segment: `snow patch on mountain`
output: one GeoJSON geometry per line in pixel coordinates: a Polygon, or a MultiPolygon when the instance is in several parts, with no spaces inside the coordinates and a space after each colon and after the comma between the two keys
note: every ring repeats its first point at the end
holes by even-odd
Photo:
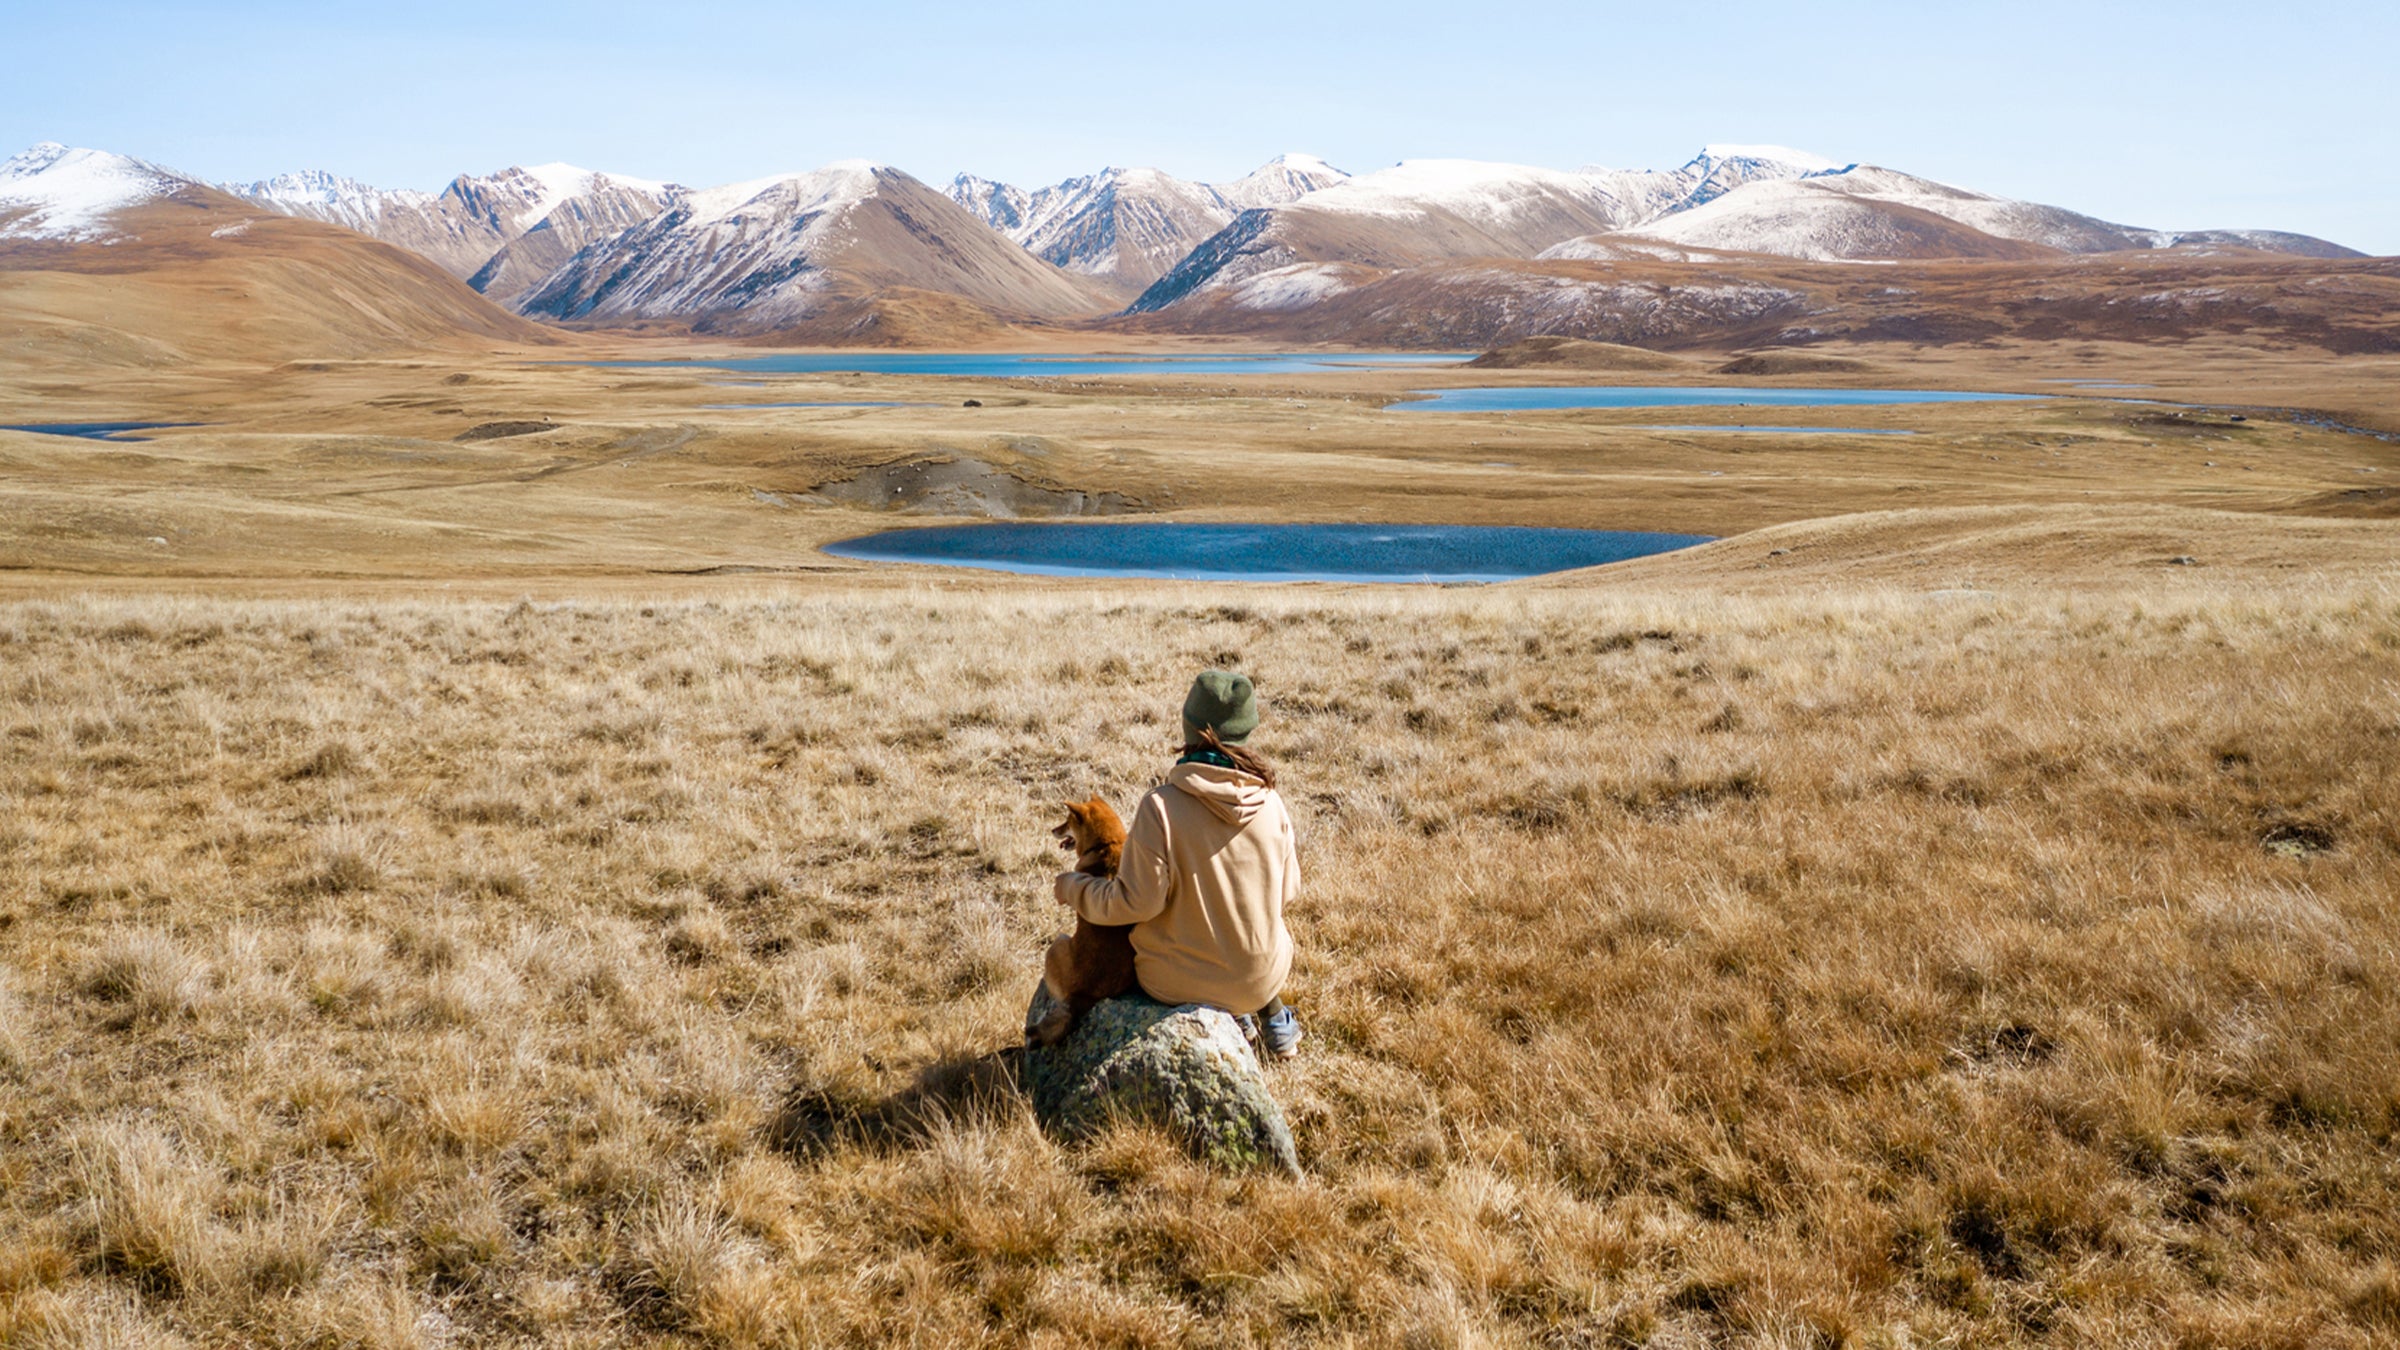
{"type": "Polygon", "coordinates": [[[1536,261],[1580,261],[1589,262],[1654,261],[1719,263],[1735,260],[1735,255],[1722,251],[1680,246],[1636,235],[1600,235],[1571,239],[1535,254],[1536,261]]]}
{"type": "Polygon", "coordinates": [[[193,184],[189,178],[152,163],[98,150],[69,147],[56,142],[41,142],[0,163],[0,214],[14,217],[0,224],[0,237],[65,242],[87,242],[110,237],[108,218],[116,212],[170,194],[193,184]]]}
{"type": "Polygon", "coordinates": [[[1449,159],[1412,160],[1335,185],[1306,199],[1307,210],[1417,218],[1439,209],[1480,221],[1504,221],[1549,194],[1580,200],[1608,192],[1610,174],[1567,172],[1513,164],[1449,159]]]}
{"type": "Polygon", "coordinates": [[[738,221],[744,217],[825,209],[862,201],[875,193],[878,164],[863,160],[838,161],[811,172],[782,174],[690,192],[676,213],[680,224],[738,221]]]}
{"type": "Polygon", "coordinates": [[[1268,312],[1281,312],[1305,308],[1355,288],[1360,283],[1353,273],[1364,269],[1353,269],[1341,264],[1299,264],[1252,276],[1233,288],[1230,302],[1245,309],[1268,312]]]}
{"type": "Polygon", "coordinates": [[[317,219],[369,234],[390,211],[422,211],[432,206],[435,194],[409,189],[384,189],[318,168],[287,173],[249,183],[220,183],[218,188],[276,213],[317,219]]]}
{"type": "Polygon", "coordinates": [[[517,170],[538,187],[531,207],[523,219],[530,223],[545,218],[560,205],[571,199],[613,186],[661,197],[671,192],[669,184],[611,172],[593,171],[554,161],[517,170]]]}

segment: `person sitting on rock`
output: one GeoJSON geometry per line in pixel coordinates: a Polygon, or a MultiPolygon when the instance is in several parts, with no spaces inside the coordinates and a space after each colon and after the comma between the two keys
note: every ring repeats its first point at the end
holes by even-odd
{"type": "Polygon", "coordinates": [[[1244,744],[1261,719],[1251,680],[1240,673],[1207,670],[1195,678],[1182,709],[1183,749],[1165,782],[1145,795],[1132,814],[1118,871],[1112,878],[1065,871],[1053,883],[1057,899],[1094,924],[1130,925],[1137,981],[1146,995],[1165,1004],[1204,1004],[1232,1013],[1268,1055],[1293,1058],[1302,1035],[1298,1019],[1280,997],[1294,957],[1283,914],[1300,885],[1294,828],[1269,764],[1244,744]]]}

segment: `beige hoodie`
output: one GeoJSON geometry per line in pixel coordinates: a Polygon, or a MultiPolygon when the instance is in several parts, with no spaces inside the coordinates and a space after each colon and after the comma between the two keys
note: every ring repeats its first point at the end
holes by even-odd
{"type": "Polygon", "coordinates": [[[1280,796],[1254,776],[1214,765],[1187,763],[1173,767],[1165,784],[1145,795],[1133,813],[1118,875],[1107,879],[1073,872],[1059,874],[1054,887],[1057,897],[1096,924],[1131,924],[1137,977],[1146,993],[1168,1003],[1203,1003],[1237,1013],[1256,1012],[1279,994],[1290,971],[1293,944],[1283,921],[1284,906],[1298,893],[1300,879],[1292,821],[1280,796]]]}

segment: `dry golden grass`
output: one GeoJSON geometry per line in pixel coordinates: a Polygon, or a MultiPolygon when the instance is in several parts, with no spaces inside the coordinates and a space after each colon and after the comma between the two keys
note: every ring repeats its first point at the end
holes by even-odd
{"type": "Polygon", "coordinates": [[[58,599],[0,607],[0,1345],[807,1343],[2372,1346],[2400,1334],[2400,915],[2400,596],[2369,584],[2310,593],[2224,585],[2163,596],[1833,594],[1754,600],[1588,591],[860,593],[558,603],[58,599]],[[1069,1149],[1043,1139],[1010,1086],[1009,1046],[1058,911],[1047,896],[1055,802],[1097,789],[1123,805],[1160,773],[1184,681],[1203,664],[1240,664],[1258,677],[1309,869],[1294,997],[1313,1039],[1276,1081],[1301,1138],[1308,1180],[1212,1174],[1139,1128],[1069,1149]]]}
{"type": "MultiPolygon", "coordinates": [[[[2054,535],[2115,534],[2130,514],[2167,508],[2220,519],[2167,551],[2210,558],[2225,528],[2273,533],[2297,518],[2354,517],[2341,557],[2400,555],[2400,444],[2316,425],[2315,416],[2400,430],[2400,356],[2346,359],[2198,341],[2189,345],[2061,344],[1935,349],[1845,348],[1861,371],[1762,378],[1761,383],[2020,390],[2056,400],[1783,411],[1773,420],[1913,432],[1910,436],[1727,434],[1654,429],[1647,424],[1760,422],[1761,409],[1563,411],[1501,415],[1385,410],[1414,387],[1569,379],[1555,370],[1332,370],[1292,375],[1015,380],[840,374],[763,377],[673,365],[643,369],[550,364],[561,351],[420,353],[403,359],[205,366],[20,368],[0,349],[0,422],[140,419],[202,423],[116,445],[0,431],[0,590],[55,590],[62,576],[225,583],[368,578],[538,587],[550,580],[728,571],[867,573],[817,550],[824,542],[939,518],[816,499],[815,490],[893,463],[972,460],[1030,490],[1110,493],[1166,518],[1542,525],[1726,535],[1862,512],[2004,510],[2040,516],[2054,535]],[[2156,384],[2136,394],[2219,409],[2185,412],[2074,392],[2074,377],[2156,384]],[[473,428],[503,421],[555,422],[550,432],[459,442],[473,428]],[[750,407],[807,401],[898,401],[899,407],[750,407]]],[[[706,359],[720,348],[668,341],[616,353],[641,360],[706,359]]],[[[1613,376],[1631,382],[1723,383],[1710,358],[1677,373],[1613,376]]],[[[2313,566],[2330,551],[2285,536],[2267,551],[2313,566]]],[[[955,498],[924,511],[980,509],[955,498]]]]}

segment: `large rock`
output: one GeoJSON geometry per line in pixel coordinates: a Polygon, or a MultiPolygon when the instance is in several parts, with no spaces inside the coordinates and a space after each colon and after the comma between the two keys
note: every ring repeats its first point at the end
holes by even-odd
{"type": "MultiPolygon", "coordinates": [[[[1096,1004],[1072,1033],[1053,1047],[1028,1046],[1023,1062],[1022,1079],[1038,1120],[1051,1132],[1069,1139],[1084,1137],[1116,1116],[1152,1120],[1178,1135],[1198,1158],[1228,1167],[1274,1166],[1298,1175],[1299,1165],[1291,1131],[1281,1109],[1269,1092],[1258,1061],[1232,1015],[1201,1005],[1166,1005],[1137,994],[1096,1004]]],[[[1031,1026],[1055,1005],[1046,988],[1038,985],[1026,1021],[1031,1026]]]]}

